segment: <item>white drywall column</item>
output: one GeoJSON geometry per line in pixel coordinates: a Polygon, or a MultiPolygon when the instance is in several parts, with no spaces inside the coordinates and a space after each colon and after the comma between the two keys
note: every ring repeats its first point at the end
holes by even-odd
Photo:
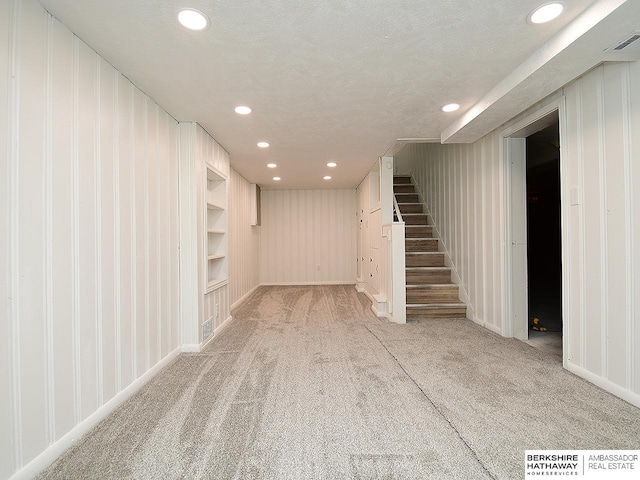
{"type": "Polygon", "coordinates": [[[196,124],[191,122],[180,122],[179,127],[179,189],[180,211],[180,318],[181,332],[180,337],[182,345],[194,345],[199,344],[198,322],[199,316],[197,234],[198,230],[197,205],[197,173],[195,145],[196,141],[196,124]]]}

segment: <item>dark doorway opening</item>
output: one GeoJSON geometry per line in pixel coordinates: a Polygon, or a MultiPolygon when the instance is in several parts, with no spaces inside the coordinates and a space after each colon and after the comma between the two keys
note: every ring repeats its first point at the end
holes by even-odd
{"type": "Polygon", "coordinates": [[[545,350],[562,355],[562,290],[560,160],[559,126],[557,122],[526,138],[527,235],[527,264],[529,328],[529,339],[545,350]]]}

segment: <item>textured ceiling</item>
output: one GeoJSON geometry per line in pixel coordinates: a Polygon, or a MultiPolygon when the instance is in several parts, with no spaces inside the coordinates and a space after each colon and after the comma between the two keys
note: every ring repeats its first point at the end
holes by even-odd
{"type": "Polygon", "coordinates": [[[352,0],[296,1],[292,0],[234,1],[196,0],[41,0],[41,4],[176,118],[200,122],[231,154],[231,165],[246,178],[267,188],[349,188],[357,186],[377,157],[384,154],[400,138],[436,138],[573,19],[586,9],[593,0],[567,0],[567,11],[557,20],[541,27],[527,24],[526,15],[545,0],[352,0]],[[178,25],[175,17],[181,6],[203,10],[211,19],[211,27],[202,32],[189,32],[178,25]],[[461,103],[461,110],[451,115],[440,111],[441,105],[452,102],[461,103]],[[254,113],[245,117],[233,113],[235,105],[250,105],[254,113]],[[264,151],[255,144],[264,139],[272,145],[264,151]],[[338,161],[339,167],[328,172],[327,161],[338,161]],[[277,185],[270,179],[275,173],[284,179],[277,185]],[[266,169],[267,162],[278,163],[278,170],[266,169]],[[334,178],[328,183],[321,178],[329,172],[334,178]]]}

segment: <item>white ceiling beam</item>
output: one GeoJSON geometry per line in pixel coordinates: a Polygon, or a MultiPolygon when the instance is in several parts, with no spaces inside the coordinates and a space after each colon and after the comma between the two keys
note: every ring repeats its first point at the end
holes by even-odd
{"type": "Polygon", "coordinates": [[[442,132],[441,143],[472,143],[501,125],[536,102],[551,94],[607,58],[603,51],[624,34],[636,29],[640,12],[640,2],[633,0],[598,0],[529,57],[509,75],[477,102],[460,118],[442,132]]]}

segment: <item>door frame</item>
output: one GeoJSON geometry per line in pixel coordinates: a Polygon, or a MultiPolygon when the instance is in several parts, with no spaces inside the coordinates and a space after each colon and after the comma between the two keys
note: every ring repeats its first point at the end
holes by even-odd
{"type": "Polygon", "coordinates": [[[503,336],[528,340],[527,258],[526,187],[526,149],[525,138],[554,122],[557,114],[559,127],[560,151],[561,238],[563,341],[563,365],[566,369],[570,326],[569,283],[568,229],[569,215],[569,198],[566,126],[566,104],[565,97],[561,96],[524,118],[502,130],[499,135],[500,155],[503,174],[502,184],[504,193],[503,200],[503,269],[502,276],[504,281],[503,310],[504,317],[503,336]]]}

